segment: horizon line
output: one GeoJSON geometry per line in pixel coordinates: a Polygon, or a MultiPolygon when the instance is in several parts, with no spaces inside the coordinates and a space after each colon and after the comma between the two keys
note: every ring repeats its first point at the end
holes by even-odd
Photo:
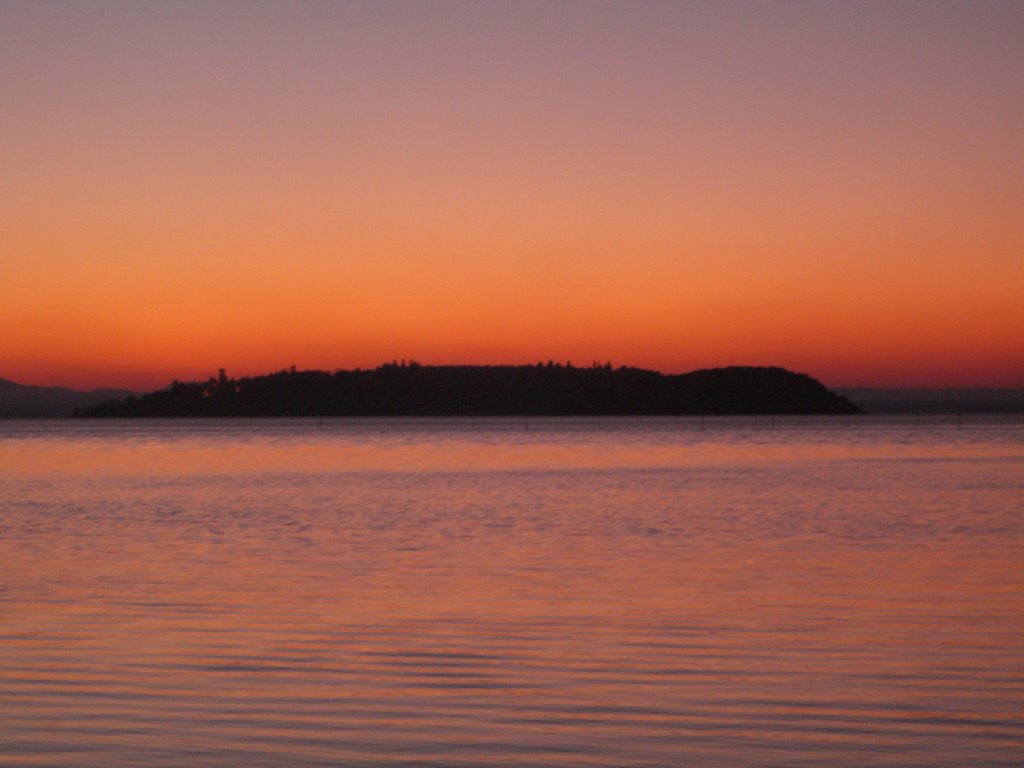
{"type": "MultiPolygon", "coordinates": [[[[757,364],[735,363],[699,367],[675,373],[639,365],[614,365],[611,360],[593,360],[590,365],[574,365],[571,360],[562,361],[551,359],[528,363],[422,363],[414,358],[394,358],[371,367],[362,366],[322,368],[317,367],[301,368],[294,364],[258,373],[245,373],[235,379],[251,379],[283,373],[329,373],[371,371],[389,367],[454,368],[529,368],[550,366],[580,370],[592,370],[611,366],[611,370],[643,370],[666,376],[678,376],[700,371],[739,368],[779,369],[811,377],[831,390],[870,390],[894,392],[1024,392],[1024,384],[1010,385],[976,384],[969,385],[869,384],[864,383],[835,385],[827,384],[815,375],[779,364],[757,364]]],[[[0,381],[18,386],[42,389],[62,389],[85,394],[104,390],[140,394],[162,390],[176,383],[202,383],[216,379],[222,374],[229,378],[226,367],[196,378],[173,378],[164,384],[146,389],[106,383],[87,387],[65,383],[38,383],[15,380],[0,374],[0,381]]]]}

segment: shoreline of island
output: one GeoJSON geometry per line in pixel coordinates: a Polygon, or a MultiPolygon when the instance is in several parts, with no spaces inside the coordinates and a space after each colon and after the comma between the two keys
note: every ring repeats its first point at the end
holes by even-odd
{"type": "Polygon", "coordinates": [[[173,382],[169,387],[139,396],[132,395],[76,410],[76,418],[171,417],[504,416],[775,415],[862,414],[861,408],[806,374],[795,373],[779,367],[732,366],[675,374],[595,363],[588,367],[552,362],[515,366],[429,366],[410,361],[396,361],[371,369],[325,371],[288,369],[260,376],[230,378],[224,370],[203,382],[173,382]]]}

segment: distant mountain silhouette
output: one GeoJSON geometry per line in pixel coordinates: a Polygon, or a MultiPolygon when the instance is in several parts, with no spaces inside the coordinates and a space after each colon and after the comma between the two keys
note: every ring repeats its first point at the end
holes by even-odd
{"type": "Polygon", "coordinates": [[[75,410],[95,406],[103,402],[132,395],[131,391],[116,389],[98,389],[86,392],[60,387],[41,387],[19,384],[0,378],[0,418],[57,418],[71,416],[75,410]]]}
{"type": "Polygon", "coordinates": [[[367,370],[327,372],[293,370],[235,380],[223,374],[204,383],[173,383],[169,388],[138,397],[129,397],[84,409],[81,415],[96,417],[349,416],[646,415],[699,414],[859,414],[859,408],[810,377],[775,367],[730,367],[673,375],[633,368],[612,368],[610,364],[581,368],[551,362],[529,366],[423,366],[402,361],[367,370]]]}

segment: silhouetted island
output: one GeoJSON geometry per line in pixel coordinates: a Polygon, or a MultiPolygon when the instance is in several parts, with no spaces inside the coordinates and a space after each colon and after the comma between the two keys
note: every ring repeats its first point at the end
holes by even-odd
{"type": "Polygon", "coordinates": [[[809,376],[774,367],[727,367],[674,375],[607,364],[581,368],[552,362],[522,366],[427,366],[403,362],[386,364],[372,370],[306,371],[287,370],[267,375],[237,379],[227,377],[224,371],[202,383],[174,383],[167,388],[138,397],[131,396],[80,410],[77,415],[91,417],[416,416],[486,416],[806,414],[859,414],[861,409],[809,376]]]}

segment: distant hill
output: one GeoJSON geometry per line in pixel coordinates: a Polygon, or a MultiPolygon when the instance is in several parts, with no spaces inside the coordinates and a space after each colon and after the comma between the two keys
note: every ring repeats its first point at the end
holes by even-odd
{"type": "Polygon", "coordinates": [[[1024,390],[1014,389],[890,389],[862,388],[839,388],[835,391],[858,405],[868,414],[995,414],[1024,413],[1024,390]]]}
{"type": "Polygon", "coordinates": [[[128,390],[112,389],[98,389],[84,392],[61,387],[41,387],[19,384],[0,378],[0,418],[56,418],[72,416],[76,408],[81,409],[95,406],[105,401],[127,397],[134,394],[128,390]]]}
{"type": "Polygon", "coordinates": [[[356,416],[632,415],[707,414],[832,414],[859,413],[859,408],[808,376],[773,367],[729,367],[675,375],[608,365],[583,368],[551,363],[528,366],[423,366],[387,364],[375,369],[333,372],[291,370],[253,378],[231,379],[224,376],[201,383],[174,383],[171,387],[139,397],[130,397],[85,409],[82,415],[95,417],[356,416]]]}

